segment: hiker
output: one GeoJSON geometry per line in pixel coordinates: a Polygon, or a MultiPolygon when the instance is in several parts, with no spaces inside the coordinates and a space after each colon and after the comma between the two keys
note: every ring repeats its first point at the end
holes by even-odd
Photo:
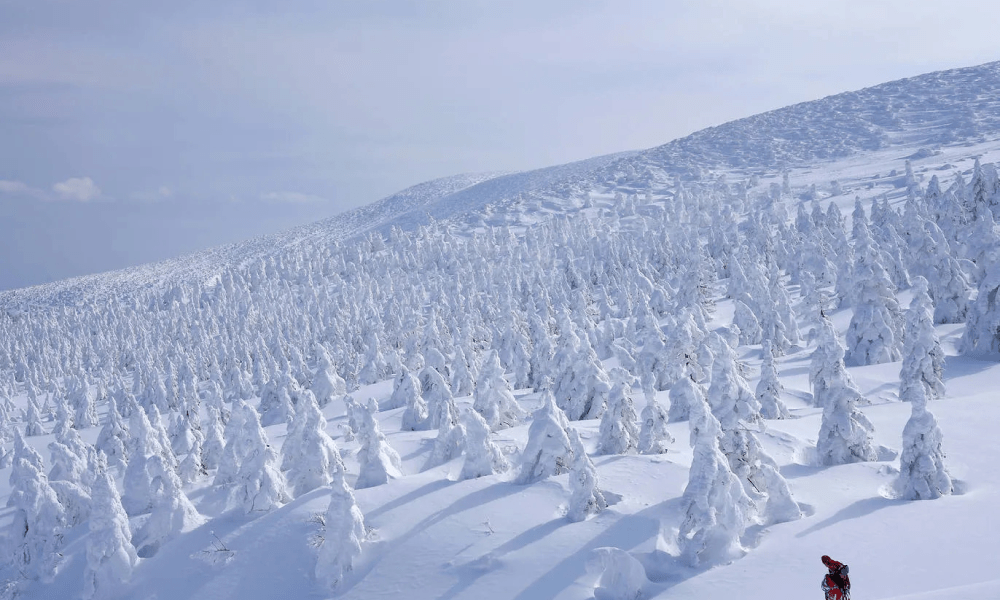
{"type": "Polygon", "coordinates": [[[824,578],[821,587],[825,594],[825,600],[850,600],[850,581],[848,576],[849,570],[849,566],[834,560],[828,556],[824,555],[822,559],[823,564],[829,569],[829,573],[824,578]]]}

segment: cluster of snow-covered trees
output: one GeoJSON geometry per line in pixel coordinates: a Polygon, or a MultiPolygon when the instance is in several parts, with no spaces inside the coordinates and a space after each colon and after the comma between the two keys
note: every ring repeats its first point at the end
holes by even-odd
{"type": "Polygon", "coordinates": [[[799,203],[794,219],[787,216],[788,193],[778,189],[756,196],[723,180],[674,186],[656,200],[620,194],[610,206],[597,207],[587,192],[580,211],[549,216],[536,210],[531,226],[455,229],[446,222],[325,247],[301,247],[227,271],[215,280],[73,306],[35,307],[0,314],[0,432],[4,462],[11,465],[15,522],[8,540],[20,574],[41,579],[52,576],[63,530],[89,521],[87,597],[125,579],[134,563],[203,519],[185,493],[185,485],[209,478],[236,510],[268,511],[317,488],[331,489],[316,577],[332,586],[345,579],[366,533],[340,453],[321,412],[333,399],[344,399],[350,436],[360,443],[354,488],[377,486],[402,475],[400,459],[381,431],[377,412],[402,408],[402,430],[437,432],[425,469],[464,456],[461,478],[487,477],[513,468],[491,437],[496,431],[530,421],[527,445],[519,453],[515,479],[525,484],[569,472],[569,519],[581,520],[607,506],[594,466],[572,422],[600,418],[596,454],[663,454],[672,442],[666,423],[689,419],[694,454],[678,545],[692,564],[735,556],[746,525],[794,520],[800,513],[785,481],[757,438],[766,420],[787,418],[776,361],[793,349],[813,345],[810,373],[813,403],[824,410],[816,450],[825,465],[877,459],[871,424],[860,409],[866,402],[845,367],[903,360],[900,399],[912,402],[914,414],[904,433],[899,490],[905,497],[926,498],[950,492],[937,425],[925,404],[942,393],[942,356],[932,325],[967,321],[962,350],[974,354],[1000,351],[998,234],[994,222],[1000,187],[995,168],[978,164],[968,185],[960,177],[945,191],[934,177],[923,190],[913,183],[901,211],[882,199],[854,206],[849,230],[836,204],[799,203]],[[752,391],[736,348],[759,347],[762,363],[758,386],[752,391]],[[350,396],[358,387],[392,378],[394,391],[382,404],[350,396]],[[708,325],[720,292],[735,305],[730,328],[713,332],[708,325]],[[24,438],[54,432],[49,466],[24,438]],[[853,317],[842,338],[825,315],[835,308],[851,308],[853,317]],[[541,393],[542,406],[529,417],[513,393],[525,389],[541,393]],[[278,453],[263,428],[286,422],[288,435],[278,453]],[[913,287],[914,300],[904,314],[895,292],[913,287]],[[77,430],[100,426],[96,445],[84,444],[77,430]],[[646,397],[645,408],[637,415],[634,394],[646,397]],[[655,393],[667,390],[670,404],[662,407],[655,393]],[[143,525],[131,532],[128,519],[141,516],[143,525]],[[10,400],[26,396],[23,411],[10,400]]]}

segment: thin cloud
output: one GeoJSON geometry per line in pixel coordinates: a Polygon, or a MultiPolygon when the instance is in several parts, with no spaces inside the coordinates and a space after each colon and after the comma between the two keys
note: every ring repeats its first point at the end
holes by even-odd
{"type": "Polygon", "coordinates": [[[100,190],[89,177],[83,177],[81,178],[70,178],[63,182],[57,183],[53,185],[53,190],[59,199],[83,202],[88,202],[98,198],[102,195],[100,190]]]}
{"type": "Polygon", "coordinates": [[[19,197],[26,197],[43,200],[47,199],[47,194],[42,190],[30,186],[20,181],[0,180],[0,194],[9,195],[19,197]]]}
{"type": "Polygon", "coordinates": [[[262,194],[261,199],[267,202],[286,203],[309,203],[326,202],[326,199],[319,196],[289,191],[280,191],[278,192],[271,192],[262,194]]]}

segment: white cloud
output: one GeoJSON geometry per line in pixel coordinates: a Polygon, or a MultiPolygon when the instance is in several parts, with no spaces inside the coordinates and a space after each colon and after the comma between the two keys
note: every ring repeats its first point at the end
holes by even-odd
{"type": "Polygon", "coordinates": [[[262,194],[260,198],[268,202],[289,203],[305,203],[324,202],[327,200],[319,196],[287,191],[281,191],[279,192],[271,192],[262,194]]]}
{"type": "Polygon", "coordinates": [[[47,194],[43,191],[32,187],[20,181],[0,180],[0,194],[3,194],[40,199],[45,199],[47,194]]]}
{"type": "Polygon", "coordinates": [[[101,196],[101,191],[88,176],[81,178],[71,178],[63,182],[57,183],[53,185],[53,191],[57,194],[60,199],[87,202],[95,199],[101,196]]]}

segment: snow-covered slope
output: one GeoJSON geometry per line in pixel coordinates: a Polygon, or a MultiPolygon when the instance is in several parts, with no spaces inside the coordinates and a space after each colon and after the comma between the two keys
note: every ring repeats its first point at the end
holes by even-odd
{"type": "Polygon", "coordinates": [[[5,597],[77,598],[108,555],[100,552],[131,539],[140,555],[128,579],[101,587],[106,598],[518,598],[818,598],[824,553],[850,564],[855,598],[894,600],[985,599],[999,593],[993,552],[1000,484],[995,464],[997,353],[971,353],[967,336],[996,344],[998,269],[1000,180],[990,163],[1000,160],[1000,62],[902,80],[721,125],[653,149],[521,173],[461,176],[421,184],[362,209],[289,232],[149,266],[6,293],[0,303],[0,485],[2,548],[12,558],[0,568],[5,597]],[[921,354],[921,377],[942,379],[945,392],[928,404],[943,434],[952,492],[934,500],[907,501],[895,487],[912,403],[900,401],[900,369],[930,330],[939,337],[942,354],[921,354]],[[932,296],[969,310],[902,343],[891,331],[897,310],[911,304],[917,274],[932,279],[932,296]],[[511,469],[468,479],[461,476],[471,442],[457,442],[459,413],[492,419],[490,440],[511,469]],[[130,461],[109,470],[130,511],[117,530],[87,510],[98,489],[90,443],[130,461]],[[607,441],[626,438],[626,395],[640,420],[656,421],[652,400],[671,414],[662,454],[606,453],[607,441]],[[336,520],[350,484],[367,529],[350,569],[332,585],[331,547],[350,554],[349,527],[336,520]],[[856,462],[824,461],[817,448],[834,422],[859,432],[865,418],[874,428],[856,462]],[[758,416],[764,339],[772,344],[787,419],[758,416]],[[321,396],[323,421],[345,465],[341,472],[303,439],[312,395],[321,396]],[[893,346],[892,357],[844,368],[835,351],[845,345],[852,359],[861,344],[893,346]],[[549,405],[550,393],[559,413],[581,418],[566,424],[548,413],[497,417],[501,399],[529,412],[549,405]],[[305,465],[326,482],[297,494],[279,489],[305,465]],[[558,474],[526,482],[536,446],[558,474]],[[695,553],[688,531],[712,530],[720,541],[695,553]],[[725,485],[727,490],[693,503],[684,491],[725,485]],[[686,404],[685,385],[708,393],[708,403],[686,404]],[[24,446],[15,452],[15,431],[39,452],[44,469],[24,446]],[[594,478],[607,506],[586,502],[594,478]],[[403,369],[421,376],[407,397],[403,369]],[[774,510],[784,484],[794,501],[774,510]],[[616,575],[619,595],[598,588],[616,575]],[[127,417],[116,429],[111,399],[127,417]],[[565,452],[575,432],[585,449],[565,452]],[[375,424],[400,460],[380,443],[375,424]]]}
{"type": "Polygon", "coordinates": [[[883,150],[920,159],[948,146],[966,147],[995,140],[1000,133],[1000,61],[974,67],[931,73],[787,107],[710,128],[643,152],[629,152],[521,173],[454,176],[419,184],[362,208],[303,227],[154,264],[0,293],[0,307],[27,302],[66,302],[109,293],[128,293],[149,285],[170,285],[184,280],[211,279],[222,265],[243,264],[293,244],[342,242],[373,229],[397,224],[405,228],[425,221],[427,215],[442,220],[478,212],[487,204],[504,205],[526,197],[539,196],[564,200],[580,190],[614,188],[635,192],[668,182],[670,176],[699,177],[711,172],[774,174],[784,170],[806,169],[883,150]]]}

